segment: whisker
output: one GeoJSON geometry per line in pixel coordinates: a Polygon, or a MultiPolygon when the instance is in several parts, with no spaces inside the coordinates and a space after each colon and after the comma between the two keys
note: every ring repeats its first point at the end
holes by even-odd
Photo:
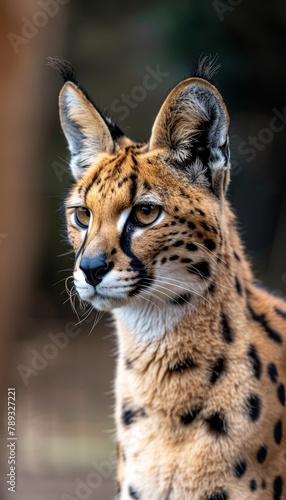
{"type": "Polygon", "coordinates": [[[74,250],[72,249],[64,253],[56,255],[57,258],[63,257],[69,255],[74,254],[74,250]]]}
{"type": "Polygon", "coordinates": [[[93,330],[97,324],[98,324],[102,317],[104,313],[103,311],[97,311],[97,313],[91,329],[89,333],[88,332],[88,336],[90,336],[93,330]]]}
{"type": "MultiPolygon", "coordinates": [[[[183,307],[175,298],[170,295],[162,291],[159,292],[162,293],[164,295],[169,299],[177,303],[181,308],[183,311],[183,307]]],[[[168,288],[161,285],[158,286],[162,289],[164,289],[170,291],[168,288]]],[[[189,301],[185,300],[188,304],[192,306],[197,310],[189,301]]],[[[149,291],[149,289],[146,285],[147,291],[149,291]]],[[[167,303],[164,304],[168,305],[167,303]]],[[[156,298],[158,297],[156,296],[155,296],[156,298]]]]}
{"type": "Polygon", "coordinates": [[[68,278],[63,278],[60,280],[54,283],[52,286],[55,286],[64,281],[71,279],[73,279],[73,278],[72,274],[71,276],[66,277],[68,278]]]}
{"type": "Polygon", "coordinates": [[[62,269],[57,271],[58,274],[64,272],[72,272],[73,270],[73,268],[69,268],[65,269],[62,269]]]}

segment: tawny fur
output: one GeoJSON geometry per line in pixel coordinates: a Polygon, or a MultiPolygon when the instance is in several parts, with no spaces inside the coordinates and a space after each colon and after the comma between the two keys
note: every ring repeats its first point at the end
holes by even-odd
{"type": "MultiPolygon", "coordinates": [[[[229,173],[228,157],[222,148],[227,147],[228,116],[222,100],[216,89],[199,78],[183,82],[173,91],[162,108],[155,123],[149,145],[133,145],[125,136],[112,142],[102,121],[91,124],[92,119],[84,113],[85,106],[79,89],[79,102],[68,114],[87,137],[96,130],[99,135],[95,146],[91,143],[85,159],[89,164],[83,168],[66,202],[70,241],[78,253],[75,265],[75,281],[80,297],[103,309],[113,309],[117,330],[119,350],[115,385],[118,450],[118,499],[123,500],[278,500],[286,499],[286,415],[285,411],[286,357],[286,301],[266,292],[256,284],[237,232],[235,218],[225,196],[229,173]],[[202,120],[197,120],[206,102],[196,105],[197,95],[190,106],[193,89],[186,100],[181,92],[193,86],[216,100],[220,127],[208,145],[212,152],[208,165],[188,154],[188,145],[193,152],[204,121],[209,120],[207,110],[202,120]],[[127,219],[129,212],[135,204],[149,197],[164,208],[162,218],[152,226],[135,231],[128,249],[124,247],[124,232],[118,221],[127,219]],[[91,258],[103,251],[107,262],[112,262],[113,268],[98,286],[98,297],[84,282],[80,267],[81,257],[91,258]],[[141,289],[134,295],[121,292],[138,274],[132,255],[138,259],[148,274],[141,289]],[[72,220],[75,205],[87,207],[93,215],[89,227],[84,233],[72,220]],[[181,98],[179,113],[173,112],[181,98]]],[[[67,136],[66,116],[62,117],[63,128],[67,136]]]]}

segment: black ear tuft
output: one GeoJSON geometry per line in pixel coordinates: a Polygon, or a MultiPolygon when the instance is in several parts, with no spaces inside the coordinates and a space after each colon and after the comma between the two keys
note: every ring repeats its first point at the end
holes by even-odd
{"type": "Polygon", "coordinates": [[[58,71],[61,75],[65,83],[70,82],[76,85],[82,92],[88,100],[95,108],[98,112],[104,121],[108,128],[114,141],[115,141],[124,135],[123,131],[116,125],[118,124],[113,123],[111,119],[105,115],[102,111],[90,97],[83,87],[79,84],[74,67],[70,62],[60,58],[56,57],[48,57],[48,66],[58,71]]]}
{"type": "Polygon", "coordinates": [[[194,70],[192,74],[192,78],[193,77],[201,78],[213,84],[213,78],[216,73],[220,67],[221,66],[218,62],[218,54],[214,55],[216,56],[201,56],[197,65],[194,70]]]}
{"type": "Polygon", "coordinates": [[[79,83],[78,83],[75,70],[72,64],[68,61],[61,59],[57,57],[53,58],[52,57],[48,57],[48,66],[58,71],[61,75],[65,83],[67,82],[71,82],[78,86],[79,88],[79,83]]]}

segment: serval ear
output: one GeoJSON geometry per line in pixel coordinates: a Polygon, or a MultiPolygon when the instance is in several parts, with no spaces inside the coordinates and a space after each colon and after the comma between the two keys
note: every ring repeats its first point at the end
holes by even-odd
{"type": "Polygon", "coordinates": [[[59,100],[59,105],[60,117],[62,129],[67,140],[71,155],[70,168],[75,179],[81,177],[87,167],[91,165],[100,153],[106,152],[111,154],[116,151],[119,147],[117,140],[124,136],[123,132],[107,118],[103,114],[94,104],[83,89],[79,85],[76,79],[74,70],[70,63],[62,60],[49,58],[49,65],[58,70],[63,76],[65,83],[60,93],[59,100]]]}
{"type": "Polygon", "coordinates": [[[171,91],[160,110],[153,127],[150,142],[150,150],[160,149],[171,165],[184,171],[188,176],[191,182],[210,187],[217,196],[221,196],[226,190],[229,178],[229,142],[228,138],[229,118],[225,104],[218,90],[206,79],[210,74],[209,68],[205,66],[206,61],[204,59],[197,72],[196,76],[185,80],[180,83],[171,91]]]}

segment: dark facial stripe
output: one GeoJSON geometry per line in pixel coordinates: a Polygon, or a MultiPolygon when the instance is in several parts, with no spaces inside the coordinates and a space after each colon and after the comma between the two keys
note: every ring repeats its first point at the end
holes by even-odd
{"type": "Polygon", "coordinates": [[[134,229],[133,227],[128,225],[128,221],[127,220],[125,227],[122,232],[119,240],[120,246],[122,250],[130,259],[130,264],[133,270],[138,272],[137,278],[138,278],[137,286],[130,292],[130,296],[138,294],[144,285],[146,287],[150,285],[152,276],[147,274],[147,272],[143,264],[133,252],[131,249],[131,244],[132,236],[134,229]]]}
{"type": "Polygon", "coordinates": [[[265,314],[259,314],[254,311],[249,305],[248,307],[253,320],[259,323],[264,330],[267,334],[270,339],[279,344],[282,344],[283,342],[281,335],[269,326],[268,321],[265,316],[265,314]]]}
{"type": "Polygon", "coordinates": [[[75,265],[77,261],[77,260],[79,257],[84,248],[87,238],[88,234],[88,232],[86,231],[83,242],[75,256],[75,265]]]}

